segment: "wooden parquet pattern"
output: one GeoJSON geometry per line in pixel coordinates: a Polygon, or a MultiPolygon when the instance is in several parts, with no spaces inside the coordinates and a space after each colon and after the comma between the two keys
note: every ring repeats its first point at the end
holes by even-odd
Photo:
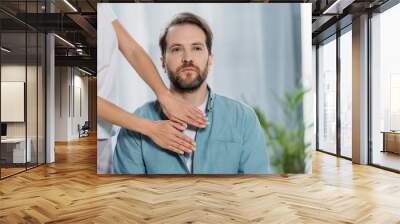
{"type": "Polygon", "coordinates": [[[318,152],[314,154],[312,175],[275,176],[196,176],[192,177],[172,176],[102,176],[96,174],[96,141],[94,136],[67,144],[56,144],[56,163],[39,167],[24,173],[0,181],[0,223],[152,223],[368,223],[375,224],[400,223],[400,175],[368,166],[352,165],[351,162],[318,152]]]}

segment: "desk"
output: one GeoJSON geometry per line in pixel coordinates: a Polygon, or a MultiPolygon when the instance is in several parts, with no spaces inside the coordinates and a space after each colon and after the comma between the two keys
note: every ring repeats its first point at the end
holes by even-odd
{"type": "Polygon", "coordinates": [[[30,138],[27,138],[27,149],[25,154],[25,138],[7,138],[5,139],[1,139],[1,159],[5,160],[6,163],[20,163],[31,162],[31,145],[32,143],[30,138]]]}
{"type": "Polygon", "coordinates": [[[388,131],[390,132],[380,132],[383,133],[383,152],[390,152],[400,154],[400,131],[394,132],[388,131]]]}

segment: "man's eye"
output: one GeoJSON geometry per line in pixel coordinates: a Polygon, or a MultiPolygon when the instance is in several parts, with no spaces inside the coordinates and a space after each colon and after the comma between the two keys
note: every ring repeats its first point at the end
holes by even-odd
{"type": "Polygon", "coordinates": [[[203,49],[200,47],[195,47],[194,49],[197,51],[201,51],[203,49]]]}
{"type": "Polygon", "coordinates": [[[174,48],[173,47],[172,52],[176,52],[180,51],[180,48],[174,48]]]}

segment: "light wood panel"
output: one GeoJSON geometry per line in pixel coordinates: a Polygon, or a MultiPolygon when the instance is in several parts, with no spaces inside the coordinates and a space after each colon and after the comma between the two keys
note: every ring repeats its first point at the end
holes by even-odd
{"type": "Polygon", "coordinates": [[[56,163],[40,167],[7,179],[0,181],[0,223],[178,223],[386,223],[400,223],[400,175],[368,166],[354,165],[351,162],[318,152],[314,154],[312,175],[268,176],[195,176],[191,177],[173,176],[102,176],[96,174],[96,142],[94,136],[73,142],[56,144],[56,163]]]}

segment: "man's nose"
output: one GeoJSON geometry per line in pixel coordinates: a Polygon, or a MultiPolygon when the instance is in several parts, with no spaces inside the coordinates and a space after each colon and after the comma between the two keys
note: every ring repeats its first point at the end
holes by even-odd
{"type": "Polygon", "coordinates": [[[193,59],[191,53],[189,51],[185,51],[183,54],[182,58],[182,62],[185,63],[193,62],[193,59]]]}

